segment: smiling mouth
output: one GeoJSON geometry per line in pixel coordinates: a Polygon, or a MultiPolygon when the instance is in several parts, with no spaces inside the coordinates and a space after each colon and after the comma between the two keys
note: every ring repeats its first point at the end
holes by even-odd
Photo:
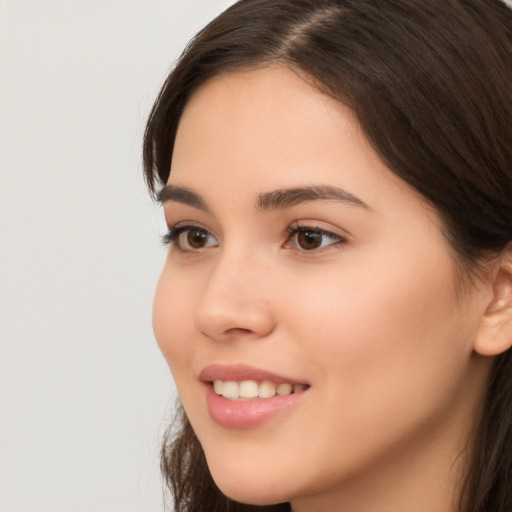
{"type": "Polygon", "coordinates": [[[286,396],[303,392],[310,386],[306,384],[294,383],[276,383],[266,380],[263,381],[249,380],[238,381],[217,379],[210,382],[216,394],[230,400],[239,401],[244,401],[258,399],[268,399],[277,396],[286,396]]]}
{"type": "Polygon", "coordinates": [[[248,429],[257,427],[290,409],[298,406],[311,387],[310,384],[290,376],[280,375],[268,370],[242,364],[213,364],[204,368],[199,375],[199,380],[205,385],[207,407],[211,418],[223,428],[248,429]]]}

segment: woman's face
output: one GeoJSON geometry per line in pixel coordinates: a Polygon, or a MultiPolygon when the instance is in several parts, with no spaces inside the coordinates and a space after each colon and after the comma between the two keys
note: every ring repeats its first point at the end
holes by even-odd
{"type": "Polygon", "coordinates": [[[467,433],[468,420],[479,402],[484,378],[473,356],[472,345],[484,303],[477,290],[458,295],[452,255],[440,230],[439,216],[383,164],[367,142],[350,111],[285,68],[274,67],[214,78],[193,95],[183,114],[176,139],[170,178],[161,196],[172,240],[155,296],[154,325],[157,341],[171,368],[185,410],[204,449],[211,473],[222,491],[236,500],[259,504],[291,501],[299,511],[316,501],[322,511],[339,502],[338,492],[351,497],[362,481],[364,493],[383,491],[397,479],[404,485],[415,475],[443,487],[467,433]]]}

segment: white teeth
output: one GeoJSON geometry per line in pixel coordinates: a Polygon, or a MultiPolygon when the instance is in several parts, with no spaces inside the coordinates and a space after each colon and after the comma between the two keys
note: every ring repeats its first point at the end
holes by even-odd
{"type": "Polygon", "coordinates": [[[255,381],[250,380],[246,381],[242,381],[239,386],[239,396],[242,398],[254,398],[258,397],[259,389],[259,384],[255,381]]]}
{"type": "Polygon", "coordinates": [[[214,380],[213,382],[213,386],[216,394],[221,395],[222,395],[223,385],[223,381],[219,380],[214,380]]]}
{"type": "Polygon", "coordinates": [[[289,395],[292,393],[293,389],[292,385],[287,383],[283,383],[278,386],[276,391],[278,395],[283,396],[289,395]]]}
{"type": "Polygon", "coordinates": [[[226,381],[223,386],[222,395],[223,397],[231,399],[235,399],[239,397],[239,385],[237,382],[231,381],[226,381]]]}
{"type": "Polygon", "coordinates": [[[257,398],[270,398],[276,395],[287,396],[293,393],[299,393],[305,390],[308,386],[304,384],[293,384],[287,383],[275,384],[269,381],[263,381],[260,383],[254,380],[247,380],[239,382],[231,381],[213,380],[213,387],[216,394],[231,400],[245,400],[257,398]]]}
{"type": "Polygon", "coordinates": [[[261,398],[269,398],[273,397],[276,393],[276,387],[272,382],[266,381],[264,381],[260,384],[259,389],[258,396],[261,398]]]}

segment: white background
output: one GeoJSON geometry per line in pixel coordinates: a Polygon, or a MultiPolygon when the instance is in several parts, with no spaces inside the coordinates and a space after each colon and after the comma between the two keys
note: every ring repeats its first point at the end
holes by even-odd
{"type": "Polygon", "coordinates": [[[159,239],[160,213],[145,191],[141,169],[141,141],[145,119],[165,75],[189,38],[232,0],[0,0],[0,512],[144,512],[163,510],[158,456],[159,440],[174,400],[171,378],[154,341],[151,326],[151,297],[165,255],[159,239]]]}

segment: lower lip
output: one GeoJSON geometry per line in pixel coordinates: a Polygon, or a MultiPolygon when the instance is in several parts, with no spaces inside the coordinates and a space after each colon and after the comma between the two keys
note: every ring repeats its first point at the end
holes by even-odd
{"type": "Polygon", "coordinates": [[[266,398],[262,399],[258,398],[240,401],[230,400],[216,394],[211,384],[207,384],[207,403],[210,416],[215,422],[224,427],[231,428],[249,428],[257,426],[269,420],[275,415],[288,409],[294,405],[301,399],[305,392],[295,393],[285,396],[276,395],[271,398],[266,398]]]}

